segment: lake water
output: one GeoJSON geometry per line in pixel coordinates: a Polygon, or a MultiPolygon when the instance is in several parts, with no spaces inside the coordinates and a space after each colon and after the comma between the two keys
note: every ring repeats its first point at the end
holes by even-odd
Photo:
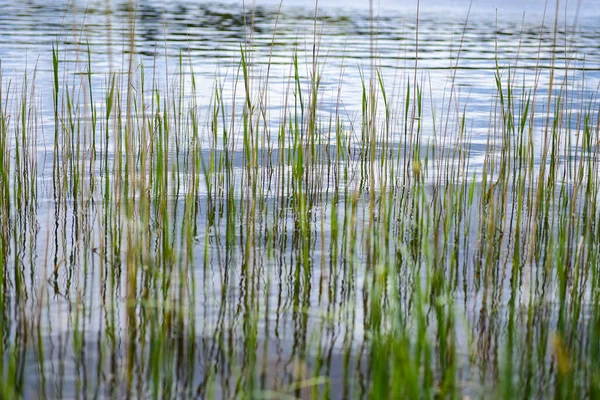
{"type": "MultiPolygon", "coordinates": [[[[18,99],[22,82],[35,83],[34,107],[40,121],[35,142],[40,204],[34,223],[22,222],[36,237],[21,248],[15,242],[10,261],[24,260],[27,292],[32,296],[23,301],[9,289],[14,316],[20,300],[27,304],[27,319],[36,314],[41,321],[45,359],[35,350],[24,355],[25,395],[54,397],[119,396],[120,365],[124,364],[126,344],[125,272],[107,291],[96,258],[97,245],[87,256],[80,230],[89,228],[92,243],[102,243],[105,226],[100,212],[78,220],[75,201],[57,204],[53,177],[54,129],[52,48],[58,49],[61,83],[72,84],[75,104],[87,94],[78,86],[89,78],[97,100],[108,91],[111,73],[125,86],[130,56],[130,27],[135,24],[133,67],[138,74],[143,64],[148,99],[153,80],[161,92],[197,104],[207,147],[216,86],[221,87],[225,114],[244,114],[243,90],[236,91],[242,47],[248,48],[252,77],[261,82],[268,76],[268,105],[262,114],[275,131],[290,113],[294,54],[298,56],[301,85],[308,87],[315,53],[320,76],[318,120],[324,127],[341,114],[347,136],[359,138],[363,115],[363,87],[377,66],[388,94],[392,115],[402,115],[405,95],[416,82],[423,89],[422,136],[424,144],[459,126],[463,110],[470,151],[466,159],[476,183],[475,204],[481,199],[480,188],[498,97],[496,75],[506,80],[510,73],[519,94],[537,87],[536,96],[547,99],[551,76],[557,81],[569,89],[576,91],[567,108],[578,114],[596,101],[600,84],[600,3],[592,0],[561,2],[555,30],[555,5],[542,1],[422,0],[417,18],[415,1],[375,1],[372,15],[367,1],[347,0],[310,2],[265,0],[244,5],[238,1],[138,1],[134,14],[126,1],[25,1],[21,3],[0,1],[0,63],[4,96],[18,99]],[[197,86],[194,100],[191,89],[192,72],[197,86]],[[45,301],[39,316],[36,306],[38,298],[45,301]],[[89,260],[90,272],[76,270],[89,260]],[[80,302],[86,311],[81,317],[75,312],[80,302]],[[112,296],[117,300],[109,308],[105,300],[112,296]],[[38,375],[46,368],[44,382],[38,375]],[[84,356],[76,345],[88,350],[84,356]]],[[[248,277],[243,250],[230,257],[212,230],[226,232],[229,222],[221,215],[215,225],[197,233],[191,253],[198,264],[191,273],[197,280],[194,315],[199,370],[183,376],[198,386],[198,394],[228,397],[240,389],[227,376],[242,375],[253,345],[261,364],[283,371],[302,357],[302,368],[314,369],[326,364],[335,399],[355,392],[364,398],[369,381],[364,353],[367,306],[360,291],[371,277],[359,268],[331,270],[331,238],[335,219],[328,204],[334,184],[322,168],[316,191],[325,191],[310,211],[315,231],[309,246],[315,269],[301,286],[297,272],[299,224],[276,192],[264,191],[265,209],[281,209],[278,222],[258,219],[257,228],[267,238],[251,257],[259,269],[248,277]],[[275,250],[268,248],[272,222],[284,231],[275,250]],[[248,329],[248,308],[256,307],[256,338],[248,329]],[[248,305],[249,290],[261,301],[248,305]],[[271,250],[281,259],[272,260],[271,250]]],[[[465,393],[485,394],[481,388],[497,377],[499,337],[507,318],[487,315],[504,310],[510,296],[511,278],[492,271],[493,278],[465,268],[451,278],[465,283],[455,294],[462,319],[457,325],[461,361],[470,357],[466,349],[474,342],[483,355],[470,365],[465,361],[458,370],[465,393]],[[501,286],[493,292],[492,311],[486,308],[486,278],[501,286]],[[481,365],[495,357],[494,366],[488,371],[481,365]]],[[[545,119],[553,113],[540,100],[533,126],[533,143],[541,143],[545,119]]],[[[185,201],[179,196],[172,200],[172,237],[179,239],[185,201]]],[[[234,176],[244,175],[243,130],[233,130],[238,146],[233,157],[234,176]]],[[[406,138],[401,117],[392,117],[390,142],[399,149],[406,138]]],[[[368,225],[366,200],[360,199],[356,226],[363,229],[368,225]]],[[[243,249],[245,219],[236,220],[235,242],[243,249]]],[[[7,343],[23,336],[21,325],[12,325],[5,334],[7,343]]],[[[455,257],[467,266],[476,255],[463,248],[455,257]]],[[[520,301],[526,305],[532,283],[523,278],[520,301]]],[[[201,187],[200,209],[210,208],[210,191],[201,187]]],[[[269,149],[283,153],[275,135],[266,139],[269,149]]],[[[99,176],[105,172],[100,157],[90,169],[99,176]]],[[[235,189],[235,204],[243,209],[243,189],[235,189]]],[[[465,241],[476,247],[482,238],[474,231],[465,241]]],[[[199,212],[198,225],[207,226],[210,213],[199,212]]],[[[544,274],[541,262],[532,268],[532,277],[544,274]]],[[[149,393],[138,376],[138,397],[149,393]]],[[[358,250],[355,261],[359,266],[369,258],[358,250]]],[[[91,119],[83,110],[77,123],[89,124],[91,119]]],[[[568,121],[574,137],[579,134],[579,124],[568,121]]],[[[353,213],[349,196],[341,214],[353,213]]],[[[556,312],[547,311],[544,321],[556,321],[556,312]]],[[[507,194],[510,204],[521,201],[512,191],[507,194]]],[[[143,355],[135,367],[146,374],[143,355]]],[[[96,100],[100,116],[107,105],[96,100]]],[[[175,275],[172,280],[183,285],[185,278],[175,275]]],[[[16,100],[8,100],[7,109],[15,108],[16,100]]],[[[538,153],[533,161],[536,169],[541,162],[538,153]]],[[[461,147],[449,139],[441,144],[461,147]]],[[[384,180],[385,170],[378,175],[378,184],[384,180]]],[[[107,149],[107,160],[117,156],[107,149]]],[[[140,77],[132,85],[139,91],[140,77]]],[[[412,278],[426,273],[412,271],[412,278]]]]}
{"type": "MultiPolygon", "coordinates": [[[[490,95],[496,91],[496,64],[502,68],[511,67],[518,81],[531,88],[535,79],[535,67],[549,67],[552,58],[556,58],[556,81],[561,82],[565,76],[560,69],[569,68],[568,78],[582,87],[588,97],[593,96],[600,82],[600,54],[598,47],[600,5],[592,0],[561,2],[559,6],[558,36],[555,50],[553,36],[555,5],[541,0],[532,1],[450,0],[423,1],[420,5],[418,48],[417,41],[416,2],[383,1],[374,3],[376,41],[371,43],[371,27],[368,2],[347,0],[342,8],[334,0],[318,2],[318,22],[314,24],[315,11],[312,2],[283,1],[280,13],[278,0],[256,1],[253,30],[244,27],[252,17],[248,3],[246,16],[241,2],[141,2],[135,15],[135,65],[144,64],[147,76],[151,77],[155,67],[161,85],[166,86],[166,75],[178,72],[179,56],[184,58],[183,70],[188,76],[192,69],[197,77],[198,92],[207,94],[198,98],[199,105],[207,111],[216,80],[221,82],[227,97],[240,56],[240,41],[251,41],[254,46],[252,61],[256,66],[254,74],[265,76],[269,60],[270,97],[282,97],[288,86],[293,53],[297,52],[308,76],[312,60],[312,46],[316,37],[319,48],[322,99],[318,106],[326,116],[338,105],[338,86],[344,111],[351,121],[359,118],[361,107],[361,71],[369,76],[371,45],[391,97],[405,91],[406,83],[411,81],[416,66],[418,79],[431,101],[424,102],[425,115],[432,116],[431,105],[442,110],[454,77],[462,107],[466,105],[474,141],[486,142],[488,128],[490,95]]],[[[19,81],[26,67],[30,75],[35,68],[38,89],[51,88],[51,48],[55,44],[65,56],[60,65],[70,76],[87,71],[87,44],[93,60],[94,87],[106,87],[106,73],[127,71],[129,15],[126,2],[56,2],[3,3],[0,19],[0,55],[4,76],[19,81]]],[[[542,71],[539,76],[539,96],[546,96],[544,89],[548,87],[549,71],[542,71]]],[[[281,101],[273,101],[269,111],[270,121],[279,122],[281,101]]],[[[424,135],[432,135],[433,128],[430,124],[424,128],[424,135]]],[[[51,112],[50,104],[45,100],[44,112],[51,112]]],[[[392,104],[398,110],[402,104],[392,104]]]]}

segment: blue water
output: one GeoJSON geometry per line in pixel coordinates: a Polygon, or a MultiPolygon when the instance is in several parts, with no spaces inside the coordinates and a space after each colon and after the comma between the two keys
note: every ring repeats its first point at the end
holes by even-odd
{"type": "MultiPolygon", "coordinates": [[[[543,1],[422,0],[418,16],[416,1],[374,1],[372,10],[366,0],[323,0],[318,2],[290,1],[264,0],[242,3],[238,1],[209,2],[205,1],[138,1],[133,15],[124,1],[26,1],[20,3],[0,1],[0,54],[3,96],[16,99],[23,81],[35,82],[35,107],[42,120],[35,146],[40,153],[40,183],[52,177],[51,153],[53,149],[52,48],[58,49],[61,82],[76,88],[88,79],[88,48],[91,58],[92,84],[100,116],[110,73],[122,77],[129,66],[129,28],[135,21],[133,66],[137,73],[143,64],[148,88],[154,79],[162,93],[176,92],[183,81],[185,96],[191,96],[189,84],[193,70],[198,85],[197,100],[203,118],[208,118],[215,85],[222,86],[227,112],[233,111],[233,87],[239,73],[240,46],[251,48],[250,69],[257,82],[269,75],[269,106],[264,115],[274,128],[281,121],[289,88],[293,56],[298,55],[302,84],[308,85],[315,49],[321,78],[318,109],[319,117],[325,121],[340,112],[348,130],[360,130],[363,75],[368,81],[376,66],[381,72],[394,116],[391,126],[392,142],[402,142],[403,95],[416,80],[424,93],[422,136],[427,139],[446,131],[456,132],[457,117],[464,109],[467,133],[471,143],[469,165],[475,173],[484,164],[484,155],[491,132],[490,116],[497,98],[496,73],[504,80],[511,76],[517,86],[529,91],[537,86],[537,94],[545,100],[549,94],[550,66],[554,66],[555,89],[563,84],[579,93],[568,106],[577,114],[597,95],[600,80],[600,3],[592,0],[561,2],[555,19],[556,2],[548,5],[543,1]],[[180,67],[184,81],[178,80],[180,67]]],[[[71,303],[57,296],[48,308],[47,320],[54,321],[53,332],[70,329],[71,303]]],[[[216,323],[221,288],[209,282],[197,315],[216,323]]],[[[46,256],[44,249],[53,238],[47,223],[52,220],[52,213],[42,208],[39,259],[46,256]]],[[[534,123],[534,140],[540,140],[542,120],[534,123]]],[[[40,191],[39,202],[50,204],[50,192],[40,191]]],[[[89,289],[85,294],[93,304],[99,292],[89,289]]],[[[231,283],[232,303],[239,301],[239,294],[231,283]]],[[[209,272],[203,281],[219,281],[209,272]]],[[[539,109],[539,119],[550,110],[539,109]]],[[[356,326],[356,338],[364,333],[356,326]]],[[[141,82],[133,81],[137,91],[141,82]]],[[[237,107],[244,105],[238,98],[237,107]]]]}
{"type": "MultiPolygon", "coordinates": [[[[502,68],[510,67],[518,80],[531,89],[534,83],[536,67],[549,67],[554,57],[557,83],[565,77],[562,67],[570,71],[567,77],[592,97],[600,81],[600,3],[592,0],[559,2],[557,47],[553,48],[556,3],[543,1],[445,0],[421,0],[418,22],[416,1],[373,1],[373,25],[368,1],[345,1],[323,0],[318,2],[315,37],[315,2],[283,1],[281,8],[278,0],[259,0],[252,15],[252,2],[143,1],[138,3],[135,15],[135,65],[144,64],[148,77],[156,64],[156,78],[166,87],[167,77],[177,72],[179,55],[185,59],[184,73],[194,72],[201,92],[212,93],[216,80],[224,84],[226,97],[240,58],[240,42],[251,42],[254,47],[252,62],[255,74],[264,76],[270,59],[270,91],[273,99],[282,98],[286,89],[293,53],[298,52],[300,63],[312,64],[312,46],[317,38],[322,97],[320,108],[325,113],[338,107],[337,92],[342,73],[341,98],[345,110],[351,117],[360,112],[361,70],[368,79],[371,67],[370,56],[374,55],[390,93],[404,93],[406,82],[413,80],[416,66],[417,79],[433,102],[425,101],[443,108],[452,83],[460,89],[461,107],[466,105],[476,138],[487,127],[490,101],[496,90],[495,81],[496,65],[502,68]],[[372,25],[375,39],[371,41],[372,25]]],[[[60,50],[62,77],[74,77],[87,71],[87,45],[91,53],[94,85],[99,90],[106,86],[107,73],[127,71],[129,16],[127,2],[30,1],[25,3],[2,2],[0,18],[0,59],[4,77],[19,82],[25,71],[36,71],[37,87],[48,96],[51,82],[51,51],[53,44],[60,50]]],[[[271,101],[270,120],[277,124],[282,101],[271,101]]],[[[544,96],[550,73],[542,70],[539,76],[540,95],[544,96]]],[[[210,98],[209,94],[199,99],[200,105],[207,108],[210,98]]],[[[52,112],[50,101],[43,101],[43,112],[52,112]]],[[[424,134],[432,134],[432,126],[425,126],[424,134]]],[[[303,75],[308,78],[308,66],[303,75]]]]}

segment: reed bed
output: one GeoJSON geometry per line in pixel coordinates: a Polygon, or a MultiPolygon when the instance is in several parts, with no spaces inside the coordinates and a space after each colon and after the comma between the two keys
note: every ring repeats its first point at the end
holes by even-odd
{"type": "MultiPolygon", "coordinates": [[[[24,72],[21,81],[0,79],[0,398],[485,398],[596,398],[600,396],[600,284],[598,195],[600,126],[596,89],[585,88],[585,80],[571,79],[569,65],[560,69],[564,79],[555,77],[557,57],[539,61],[531,80],[519,73],[517,58],[511,66],[497,65],[482,166],[471,166],[475,150],[465,106],[451,75],[446,98],[438,107],[425,74],[416,67],[400,80],[391,79],[378,64],[374,33],[369,66],[363,70],[361,119],[355,122],[343,109],[341,70],[335,108],[323,111],[320,20],[315,18],[313,51],[296,53],[289,61],[289,76],[283,96],[271,96],[268,64],[255,59],[251,37],[240,45],[238,65],[215,79],[212,93],[199,93],[191,59],[183,53],[168,72],[138,64],[128,55],[128,72],[107,74],[99,86],[89,46],[73,72],[59,43],[52,47],[53,88],[36,87],[37,66],[24,72]],[[211,98],[210,108],[199,107],[198,98],[211,98]]],[[[540,40],[557,40],[555,31],[540,30],[540,40]]]]}

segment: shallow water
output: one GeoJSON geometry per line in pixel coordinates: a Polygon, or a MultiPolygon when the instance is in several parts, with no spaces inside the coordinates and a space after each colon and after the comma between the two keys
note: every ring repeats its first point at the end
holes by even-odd
{"type": "MultiPolygon", "coordinates": [[[[600,5],[591,0],[560,4],[557,44],[553,50],[554,5],[541,0],[531,2],[479,0],[472,3],[466,0],[438,0],[421,2],[417,37],[416,3],[387,1],[375,2],[376,40],[371,44],[371,28],[368,2],[350,1],[340,7],[333,1],[321,1],[317,10],[318,22],[314,23],[315,10],[311,2],[284,1],[280,12],[278,0],[258,1],[254,13],[239,2],[142,2],[135,13],[135,65],[143,63],[147,77],[151,77],[155,67],[162,86],[166,88],[165,74],[178,72],[179,56],[184,58],[183,72],[189,74],[192,69],[198,78],[200,105],[208,106],[216,78],[221,79],[227,96],[240,56],[240,43],[245,40],[254,44],[251,62],[258,67],[252,72],[258,76],[265,76],[270,58],[270,121],[278,123],[282,101],[272,100],[282,97],[287,88],[293,54],[296,50],[308,74],[312,58],[312,47],[316,37],[319,49],[322,98],[318,106],[325,117],[336,110],[340,77],[343,72],[342,98],[344,112],[356,120],[360,112],[361,70],[368,76],[370,68],[369,55],[374,52],[391,98],[396,98],[413,79],[412,72],[417,68],[417,79],[439,110],[447,98],[453,77],[460,92],[461,105],[466,105],[474,137],[487,135],[490,100],[496,89],[494,78],[497,65],[502,68],[511,67],[518,86],[533,87],[535,67],[549,67],[555,57],[556,83],[565,79],[564,66],[571,72],[566,76],[591,97],[600,83],[600,55],[598,48],[600,5]]],[[[126,2],[56,2],[3,3],[0,19],[0,57],[5,77],[20,79],[26,66],[30,72],[36,68],[38,88],[51,87],[51,46],[55,43],[64,56],[59,59],[69,79],[87,70],[87,44],[93,61],[94,87],[105,88],[107,72],[127,72],[128,32],[130,14],[126,2]]],[[[541,71],[539,96],[545,97],[548,85],[549,71],[541,71]]],[[[431,116],[430,101],[425,101],[425,116],[431,116]]],[[[48,99],[43,109],[50,114],[51,108],[48,99]]],[[[428,126],[424,133],[431,136],[433,127],[428,126]]],[[[393,108],[400,109],[403,104],[392,104],[393,108]]]]}
{"type": "MultiPolygon", "coordinates": [[[[299,357],[311,377],[328,376],[332,398],[366,397],[370,380],[367,366],[370,313],[365,294],[377,272],[364,270],[369,254],[361,245],[368,242],[371,219],[360,152],[363,79],[369,81],[374,55],[391,102],[390,147],[399,153],[405,141],[403,93],[416,81],[424,91],[421,140],[431,139],[437,152],[426,169],[422,208],[432,207],[448,187],[435,183],[469,166],[469,174],[452,183],[473,180],[473,208],[466,211],[476,228],[485,214],[483,196],[503,196],[482,185],[483,169],[502,150],[489,144],[495,136],[496,73],[511,75],[519,92],[532,89],[537,78],[539,99],[547,99],[552,64],[556,87],[576,90],[565,110],[576,116],[591,103],[593,116],[600,82],[600,6],[591,0],[561,8],[555,39],[553,10],[544,17],[544,1],[481,1],[447,0],[423,1],[417,21],[415,4],[379,1],[372,20],[367,1],[349,0],[340,8],[334,0],[320,1],[318,10],[301,2],[267,0],[245,10],[239,2],[141,1],[132,15],[127,2],[48,2],[0,3],[0,56],[4,93],[20,93],[21,83],[35,79],[35,108],[42,122],[35,139],[38,185],[35,210],[22,220],[14,214],[10,232],[21,232],[25,241],[14,239],[7,264],[22,265],[7,273],[8,281],[24,280],[24,298],[9,285],[7,311],[14,316],[26,310],[5,333],[5,343],[26,344],[22,364],[26,397],[123,397],[128,350],[134,354],[134,396],[145,397],[154,382],[145,366],[159,343],[174,345],[161,360],[161,388],[172,386],[172,397],[188,395],[230,397],[244,392],[237,386],[249,369],[261,365],[264,371],[251,371],[249,380],[261,377],[260,390],[279,390],[307,376],[295,377],[278,364],[293,365],[299,357]],[[178,167],[189,161],[184,152],[193,146],[183,140],[180,153],[172,149],[166,210],[151,209],[149,222],[125,217],[126,211],[92,194],[83,204],[68,196],[57,202],[53,174],[52,47],[58,48],[62,83],[72,84],[74,99],[86,97],[79,85],[87,80],[90,56],[92,91],[101,99],[113,72],[125,88],[129,61],[129,27],[135,22],[133,67],[138,73],[143,64],[147,92],[141,93],[141,77],[132,83],[140,97],[152,98],[152,81],[165,95],[183,93],[183,103],[197,102],[203,133],[204,156],[231,161],[231,173],[222,176],[211,193],[201,173],[194,224],[199,227],[187,249],[185,233],[190,176],[178,167]],[[248,46],[253,77],[260,83],[269,75],[268,106],[263,114],[275,130],[287,116],[294,52],[298,54],[302,85],[309,86],[314,51],[321,77],[317,115],[324,133],[332,116],[342,115],[350,160],[327,163],[337,139],[324,134],[315,151],[320,155],[306,192],[311,190],[307,232],[299,221],[295,191],[278,180],[293,175],[293,165],[273,166],[289,149],[280,147],[275,133],[260,150],[258,174],[264,186],[258,205],[248,203],[246,160],[239,127],[231,133],[236,143],[229,154],[209,136],[215,83],[221,87],[225,114],[243,114],[243,94],[234,98],[235,82],[239,77],[240,46],[248,46]],[[128,278],[119,248],[101,256],[98,248],[130,244],[122,232],[134,232],[148,249],[149,259],[135,259],[145,290],[140,289],[140,330],[167,323],[166,338],[145,342],[128,324],[128,278]],[[169,244],[184,255],[184,262],[160,259],[169,244]],[[462,109],[466,123],[466,138],[455,141],[462,109]],[[342,180],[331,170],[344,164],[352,174],[342,180]],[[40,337],[24,335],[30,318],[40,337]],[[189,88],[193,70],[197,85],[196,99],[189,88]],[[452,155],[457,149],[469,150],[463,160],[452,155]],[[185,315],[177,321],[169,307],[185,315]],[[169,372],[176,371],[177,383],[169,381],[169,372]]],[[[479,395],[496,380],[508,317],[507,304],[513,299],[512,281],[519,279],[517,306],[523,315],[531,297],[539,296],[537,326],[556,325],[555,281],[543,267],[545,259],[513,266],[511,236],[499,239],[507,254],[496,257],[480,253],[488,231],[467,228],[463,219],[449,231],[465,237],[444,247],[443,274],[455,298],[458,379],[463,393],[479,395]]],[[[392,226],[380,231],[399,241],[384,249],[389,263],[401,265],[419,250],[418,216],[404,215],[394,196],[377,202],[391,201],[392,226]]],[[[411,308],[408,293],[436,271],[406,268],[396,282],[402,311],[411,308]]],[[[532,130],[536,153],[532,172],[542,167],[539,154],[547,117],[554,114],[540,100],[532,130]]],[[[84,191],[107,175],[101,160],[115,161],[114,147],[100,147],[84,183],[84,191]]],[[[371,176],[377,191],[393,183],[383,167],[371,176]]],[[[568,166],[563,189],[555,187],[557,209],[576,174],[568,166]]],[[[506,194],[508,216],[521,200],[513,187],[506,194]]],[[[578,138],[580,126],[575,120],[564,124],[573,128],[568,137],[578,138]]],[[[566,165],[580,154],[566,152],[560,161],[566,165]]],[[[505,219],[495,229],[514,233],[505,219]]],[[[87,168],[88,153],[73,158],[87,168]]],[[[90,116],[81,111],[79,123],[90,124],[90,116]]],[[[515,239],[527,243],[527,231],[515,239]]],[[[106,105],[96,99],[100,115],[106,105]]],[[[542,382],[538,393],[549,394],[542,382]]],[[[583,283],[585,300],[591,296],[583,283]]],[[[294,395],[310,397],[300,389],[294,395]]]]}

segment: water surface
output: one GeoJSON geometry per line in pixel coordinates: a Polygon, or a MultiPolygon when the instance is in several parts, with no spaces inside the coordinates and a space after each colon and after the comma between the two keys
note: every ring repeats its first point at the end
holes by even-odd
{"type": "MultiPolygon", "coordinates": [[[[418,117],[421,141],[437,150],[423,197],[429,200],[450,187],[438,183],[446,170],[460,174],[468,163],[475,205],[487,196],[483,170],[501,153],[497,77],[505,89],[510,78],[520,94],[531,92],[539,99],[556,98],[567,88],[577,93],[563,110],[569,118],[565,136],[576,138],[580,134],[582,109],[595,109],[600,77],[600,6],[591,0],[561,4],[558,19],[544,1],[491,1],[422,1],[417,19],[415,2],[376,1],[372,13],[365,1],[320,1],[317,9],[304,1],[257,1],[254,8],[239,2],[147,1],[135,3],[102,1],[0,3],[0,56],[3,92],[20,99],[23,82],[36,84],[31,108],[39,118],[32,150],[36,153],[38,180],[37,208],[31,220],[14,215],[12,229],[32,233],[25,242],[13,242],[10,263],[26,265],[8,274],[9,280],[24,279],[26,299],[9,290],[13,315],[21,301],[38,319],[45,356],[33,349],[24,358],[28,395],[67,397],[79,395],[119,396],[126,351],[138,340],[127,327],[126,276],[118,250],[109,262],[97,252],[110,239],[114,245],[127,242],[118,232],[149,232],[148,255],[161,254],[165,234],[186,260],[172,263],[168,277],[140,271],[155,297],[164,296],[160,317],[175,324],[166,304],[184,304],[178,309],[192,325],[195,359],[177,368],[177,385],[192,382],[200,396],[239,394],[238,380],[254,365],[294,365],[298,358],[309,371],[331,378],[333,397],[365,397],[369,383],[367,345],[371,314],[364,294],[377,272],[361,268],[370,260],[361,243],[368,243],[371,220],[359,145],[363,127],[363,88],[379,70],[390,102],[391,117],[386,145],[399,152],[406,142],[405,93],[415,93],[415,82],[423,92],[422,116],[418,117]],[[61,129],[80,123],[87,138],[91,131],[85,85],[88,78],[101,116],[113,75],[125,94],[130,61],[136,74],[132,84],[138,99],[148,99],[146,114],[158,88],[165,102],[181,96],[182,111],[173,108],[172,127],[189,126],[191,110],[199,110],[203,154],[232,162],[230,172],[216,179],[215,191],[208,190],[206,170],[196,171],[203,185],[194,192],[189,188],[186,151],[192,148],[186,135],[172,141],[169,183],[157,190],[169,190],[167,207],[152,209],[148,226],[138,219],[124,218],[110,228],[104,223],[125,210],[92,191],[83,208],[75,198],[56,196],[52,50],[57,48],[61,83],[71,86],[70,98],[61,93],[60,106],[64,111],[72,101],[80,106],[77,122],[61,119],[61,129]],[[294,114],[294,55],[298,57],[300,86],[310,88],[312,71],[320,71],[319,99],[316,109],[320,142],[315,148],[321,158],[311,175],[308,232],[299,221],[295,192],[277,179],[290,176],[293,167],[272,167],[273,160],[282,159],[290,147],[280,147],[276,130],[294,114]],[[212,136],[215,94],[218,90],[226,122],[244,114],[245,101],[240,62],[242,49],[246,50],[256,99],[268,75],[265,136],[261,136],[259,175],[264,186],[256,220],[248,217],[248,170],[241,125],[233,124],[231,149],[212,136]],[[339,137],[328,130],[336,119],[344,120],[342,132],[349,141],[349,160],[324,163],[339,137]],[[188,193],[197,194],[195,224],[200,227],[189,247],[182,251],[188,193]],[[189,288],[191,276],[196,284],[191,300],[173,288],[189,288]],[[350,176],[340,181],[334,166],[349,165],[350,176]],[[443,151],[469,150],[459,162],[443,151]],[[253,231],[258,238],[249,249],[244,242],[253,231]],[[350,216],[353,224],[339,228],[336,224],[350,216]],[[310,273],[303,277],[303,262],[310,263],[310,273]],[[196,92],[191,91],[192,75],[197,83],[196,92]],[[464,120],[464,137],[457,138],[464,120]],[[197,371],[184,370],[197,363],[197,371]]],[[[508,254],[500,254],[492,267],[480,252],[483,230],[468,231],[463,220],[452,230],[468,234],[444,250],[460,268],[443,270],[456,298],[459,366],[457,371],[463,392],[479,394],[496,381],[509,301],[514,300],[511,238],[500,238],[508,254]],[[484,364],[497,357],[488,371],[484,364]],[[480,351],[473,362],[472,348],[480,351]]],[[[420,234],[413,215],[403,215],[390,196],[391,209],[400,216],[385,234],[406,239],[390,247],[388,259],[401,266],[420,234]]],[[[557,287],[537,258],[519,277],[519,304],[525,308],[530,297],[557,287]]],[[[539,151],[556,105],[539,100],[531,130],[536,149],[530,171],[538,171],[544,164],[539,151]]],[[[106,167],[120,157],[99,141],[97,158],[91,161],[83,187],[114,173],[106,167]]],[[[555,296],[539,295],[539,325],[557,323],[555,296]]],[[[405,293],[413,289],[416,281],[430,279],[429,272],[408,268],[398,279],[396,290],[405,293]]],[[[154,350],[150,340],[136,361],[138,397],[148,393],[143,367],[154,350]]],[[[565,167],[564,187],[556,187],[557,197],[572,189],[575,167],[565,167]]],[[[515,186],[501,196],[513,213],[521,200],[515,186]]],[[[92,146],[88,143],[69,166],[88,165],[92,146]]],[[[561,160],[566,165],[580,154],[578,147],[569,142],[561,160]]],[[[388,182],[390,171],[382,168],[374,176],[378,193],[388,182]]],[[[183,324],[167,331],[174,344],[183,342],[183,324]]],[[[24,329],[15,323],[4,337],[16,342],[24,329]]],[[[104,125],[113,144],[119,124],[112,121],[104,125]]],[[[478,227],[481,209],[465,211],[478,227]]],[[[267,378],[294,381],[293,372],[267,378]]],[[[152,270],[153,263],[142,258],[136,262],[152,270]]],[[[143,320],[151,326],[155,314],[143,314],[143,320]]],[[[496,230],[512,232],[506,220],[496,230]]],[[[181,360],[187,351],[181,350],[174,359],[181,360]]],[[[547,394],[547,387],[540,383],[539,393],[547,394]]],[[[125,95],[118,102],[126,109],[125,95]]]]}

